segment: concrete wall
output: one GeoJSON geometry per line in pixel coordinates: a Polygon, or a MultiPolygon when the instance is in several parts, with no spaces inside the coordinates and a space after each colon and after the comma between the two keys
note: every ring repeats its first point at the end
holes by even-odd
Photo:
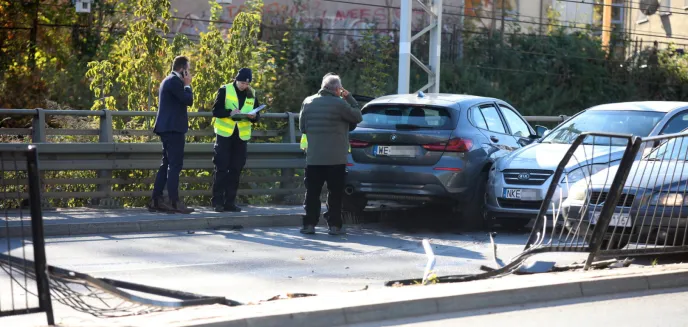
{"type": "MultiPolygon", "coordinates": [[[[642,41],[642,48],[651,47],[654,41],[658,41],[660,48],[666,48],[667,44],[671,42],[676,43],[679,48],[688,48],[688,0],[662,0],[668,3],[671,8],[663,12],[658,12],[650,16],[646,16],[641,13],[639,9],[635,8],[630,9],[629,18],[627,21],[627,30],[631,32],[633,40],[642,41]]],[[[636,5],[631,5],[631,7],[639,7],[636,5]]]]}
{"type": "MultiPolygon", "coordinates": [[[[295,17],[305,23],[306,27],[321,27],[327,29],[350,29],[365,28],[369,23],[376,22],[378,28],[399,29],[399,9],[385,8],[386,7],[400,7],[400,0],[356,0],[347,2],[358,2],[362,4],[356,4],[319,0],[304,1],[300,6],[295,5],[293,0],[265,0],[264,15],[265,24],[278,25],[282,23],[289,17],[295,17]]],[[[210,15],[208,1],[172,0],[172,7],[177,10],[176,16],[187,17],[197,19],[208,19],[210,15]]],[[[172,32],[181,32],[189,34],[195,34],[206,29],[207,22],[185,20],[174,24],[172,28],[172,32]]],[[[234,0],[232,4],[225,4],[222,19],[229,21],[233,21],[237,14],[243,9],[245,0],[234,0]]],[[[459,8],[462,0],[444,0],[445,12],[459,13],[459,8]]],[[[424,12],[414,11],[414,27],[422,28],[424,12]]],[[[445,22],[450,25],[458,20],[458,16],[444,16],[445,22]]]]}

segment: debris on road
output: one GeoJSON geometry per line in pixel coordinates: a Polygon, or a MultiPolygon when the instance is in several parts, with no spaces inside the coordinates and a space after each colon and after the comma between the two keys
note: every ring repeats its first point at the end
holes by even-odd
{"type": "Polygon", "coordinates": [[[284,294],[276,295],[266,300],[262,300],[259,302],[264,302],[289,299],[295,298],[299,298],[317,296],[317,294],[301,293],[288,293],[284,294]]]}
{"type": "Polygon", "coordinates": [[[369,287],[370,286],[366,285],[361,289],[348,291],[349,292],[357,292],[364,291],[368,290],[369,287]]]}

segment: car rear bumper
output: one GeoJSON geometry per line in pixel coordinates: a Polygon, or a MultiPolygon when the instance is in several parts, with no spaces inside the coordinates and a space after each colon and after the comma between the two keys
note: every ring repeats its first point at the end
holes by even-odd
{"type": "Polygon", "coordinates": [[[422,202],[451,201],[459,199],[469,188],[466,184],[475,181],[466,181],[466,171],[436,170],[436,166],[399,166],[356,163],[348,168],[345,192],[349,194],[355,193],[363,195],[368,199],[422,202]]]}

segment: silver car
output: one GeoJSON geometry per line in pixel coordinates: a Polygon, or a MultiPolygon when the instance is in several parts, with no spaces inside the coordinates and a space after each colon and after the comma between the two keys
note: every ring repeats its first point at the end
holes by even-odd
{"type": "Polygon", "coordinates": [[[464,213],[466,227],[479,227],[483,222],[482,215],[487,174],[494,161],[538,138],[532,128],[510,104],[498,99],[466,95],[436,94],[417,94],[384,96],[371,101],[362,109],[363,120],[350,135],[351,153],[349,158],[344,211],[361,212],[370,200],[378,200],[400,204],[439,203],[452,208],[458,213],[464,213]]]}
{"type": "MultiPolygon", "coordinates": [[[[590,108],[574,116],[551,131],[543,138],[528,146],[515,151],[496,162],[489,175],[486,200],[486,220],[512,228],[519,228],[524,226],[538,214],[544,197],[552,181],[552,175],[572,143],[583,132],[600,132],[630,134],[643,137],[664,134],[677,133],[688,127],[688,102],[629,102],[600,105],[590,108]]],[[[624,141],[598,137],[585,142],[577,151],[565,170],[566,174],[558,183],[571,185],[575,182],[609,167],[609,163],[618,164],[626,145],[624,141]]],[[[552,200],[567,199],[566,187],[561,187],[552,200]]]]}

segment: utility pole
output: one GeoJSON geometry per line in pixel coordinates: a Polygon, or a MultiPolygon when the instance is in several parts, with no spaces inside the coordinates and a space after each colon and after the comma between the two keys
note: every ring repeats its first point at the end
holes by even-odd
{"type": "Polygon", "coordinates": [[[412,0],[401,0],[400,23],[399,48],[398,92],[400,94],[409,94],[411,50],[412,8],[412,0]]]}
{"type": "Polygon", "coordinates": [[[506,12],[505,1],[507,0],[501,0],[501,19],[500,34],[501,32],[500,39],[501,43],[500,46],[503,46],[504,37],[505,29],[505,20],[506,12]]]}
{"type": "Polygon", "coordinates": [[[460,7],[459,25],[458,38],[457,50],[458,62],[461,62],[463,57],[463,35],[464,25],[465,9],[463,3],[460,7]]]}
{"type": "Polygon", "coordinates": [[[29,61],[28,63],[31,70],[35,68],[36,53],[37,47],[37,36],[38,22],[39,4],[39,0],[34,0],[34,14],[32,27],[30,31],[30,42],[29,61]]]}
{"type": "Polygon", "coordinates": [[[604,0],[603,5],[602,43],[602,47],[611,53],[610,41],[611,37],[612,21],[612,0],[604,0]]]}
{"type": "Polygon", "coordinates": [[[401,0],[400,24],[399,60],[398,83],[398,94],[409,94],[410,80],[410,61],[415,63],[428,74],[428,83],[418,91],[424,91],[428,90],[432,93],[439,93],[440,66],[441,52],[442,26],[442,0],[429,0],[429,3],[424,3],[419,0],[401,0]],[[426,65],[411,53],[411,43],[427,32],[429,35],[429,65],[426,65]],[[412,12],[412,5],[414,1],[431,17],[429,26],[427,26],[415,35],[411,36],[411,32],[413,19],[412,12]]]}

